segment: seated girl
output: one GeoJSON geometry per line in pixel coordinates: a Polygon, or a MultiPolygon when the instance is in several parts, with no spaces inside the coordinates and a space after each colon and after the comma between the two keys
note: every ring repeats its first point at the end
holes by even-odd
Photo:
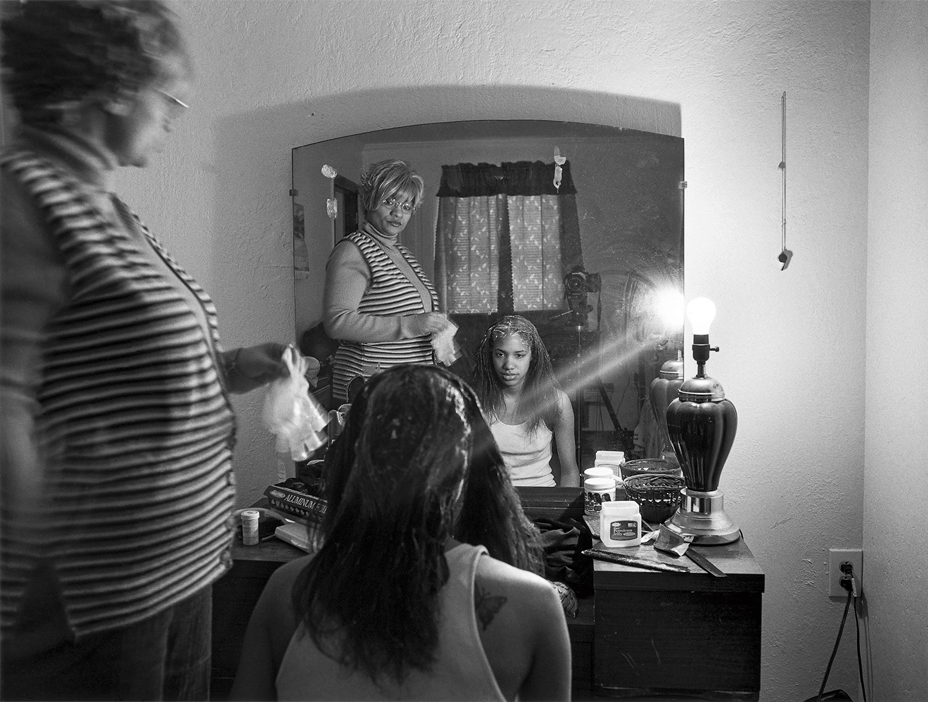
{"type": "Polygon", "coordinates": [[[437,367],[407,365],[390,368],[374,376],[361,390],[350,409],[344,429],[327,455],[325,496],[329,503],[321,528],[321,546],[316,554],[287,563],[272,574],[251,618],[232,695],[237,699],[367,700],[384,699],[462,700],[569,699],[571,678],[571,652],[565,620],[557,592],[542,577],[514,565],[533,562],[533,545],[513,487],[507,484],[502,462],[472,391],[463,381],[437,367]],[[460,542],[478,538],[482,529],[508,563],[493,557],[484,546],[460,542]]]}
{"type": "Polygon", "coordinates": [[[481,403],[488,423],[516,486],[580,486],[574,435],[574,413],[568,397],[559,387],[545,346],[535,326],[524,317],[513,315],[503,317],[489,328],[476,352],[473,384],[481,403]],[[558,467],[553,461],[552,441],[556,443],[558,467]]]}

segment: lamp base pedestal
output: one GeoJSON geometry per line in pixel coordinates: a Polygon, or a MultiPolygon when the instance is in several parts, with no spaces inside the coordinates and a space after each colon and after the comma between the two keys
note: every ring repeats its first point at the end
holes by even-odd
{"type": "Polygon", "coordinates": [[[692,541],[693,545],[721,545],[737,541],[741,535],[740,529],[727,514],[724,509],[724,494],[719,490],[704,492],[684,488],[683,493],[683,501],[678,510],[666,524],[667,528],[680,535],[690,535],[694,537],[692,541]]]}

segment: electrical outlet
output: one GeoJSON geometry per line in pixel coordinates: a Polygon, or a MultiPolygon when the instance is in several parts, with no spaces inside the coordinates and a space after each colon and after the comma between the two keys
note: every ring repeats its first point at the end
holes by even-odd
{"type": "Polygon", "coordinates": [[[839,569],[842,563],[847,562],[851,564],[853,569],[853,575],[856,580],[858,597],[862,594],[862,549],[848,549],[830,548],[829,553],[829,568],[828,572],[829,582],[829,596],[835,598],[846,598],[848,593],[841,585],[841,578],[847,575],[839,569]]]}

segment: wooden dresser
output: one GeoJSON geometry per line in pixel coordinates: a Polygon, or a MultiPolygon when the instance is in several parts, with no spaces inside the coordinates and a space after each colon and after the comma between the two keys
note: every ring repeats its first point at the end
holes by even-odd
{"type": "MultiPolygon", "coordinates": [[[[727,576],[723,578],[713,577],[685,558],[679,561],[691,570],[685,574],[657,572],[599,561],[594,561],[594,596],[580,599],[580,613],[568,622],[573,658],[573,694],[575,701],[612,696],[629,700],[718,699],[758,700],[760,687],[761,615],[764,575],[743,539],[729,545],[697,548],[727,576]]],[[[234,565],[230,573],[214,585],[212,700],[225,700],[236,669],[247,621],[268,577],[278,566],[305,553],[276,539],[253,547],[244,547],[239,540],[233,548],[234,565]]],[[[531,519],[582,520],[583,509],[582,492],[579,488],[519,488],[524,510],[531,519]]],[[[615,549],[624,553],[636,549],[615,549]]]]}

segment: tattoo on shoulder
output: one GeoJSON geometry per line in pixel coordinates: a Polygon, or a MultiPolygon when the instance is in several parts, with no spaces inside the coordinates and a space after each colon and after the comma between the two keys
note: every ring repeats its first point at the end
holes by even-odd
{"type": "Polygon", "coordinates": [[[484,630],[488,627],[496,615],[507,601],[506,597],[492,595],[475,583],[475,608],[478,619],[481,625],[484,630]]]}

